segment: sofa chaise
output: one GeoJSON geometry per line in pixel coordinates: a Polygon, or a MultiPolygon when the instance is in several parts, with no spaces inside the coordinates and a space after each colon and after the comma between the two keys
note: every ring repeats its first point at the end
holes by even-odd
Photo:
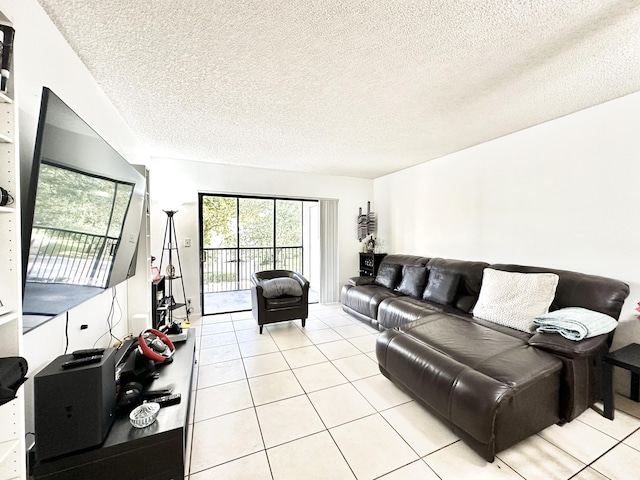
{"type": "MultiPolygon", "coordinates": [[[[458,436],[487,461],[493,461],[495,454],[551,425],[571,421],[601,398],[600,357],[610,348],[613,332],[573,342],[555,333],[539,333],[509,322],[497,323],[477,315],[483,286],[483,279],[507,277],[515,280],[554,282],[547,305],[548,312],[561,311],[567,307],[579,307],[617,320],[630,288],[625,283],[604,277],[554,269],[403,255],[388,255],[383,260],[376,277],[354,277],[342,288],[341,299],[344,311],[382,331],[377,340],[376,353],[381,372],[444,421],[458,436]]],[[[492,305],[483,305],[483,312],[491,310],[492,305]]],[[[484,295],[481,301],[485,303],[491,296],[484,295]]],[[[513,317],[519,316],[517,307],[513,317]]]]}

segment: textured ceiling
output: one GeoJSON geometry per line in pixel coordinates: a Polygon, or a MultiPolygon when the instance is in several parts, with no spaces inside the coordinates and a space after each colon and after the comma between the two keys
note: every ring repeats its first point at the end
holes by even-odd
{"type": "Polygon", "coordinates": [[[640,1],[587,0],[385,1],[363,0],[146,0],[38,0],[151,155],[268,168],[374,178],[640,90],[640,1]]]}

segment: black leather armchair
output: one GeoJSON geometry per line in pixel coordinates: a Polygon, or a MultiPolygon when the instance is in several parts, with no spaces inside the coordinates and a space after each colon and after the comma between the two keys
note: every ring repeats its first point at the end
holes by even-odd
{"type": "Polygon", "coordinates": [[[295,272],[288,270],[268,270],[257,272],[251,275],[251,279],[254,285],[251,290],[252,306],[252,313],[257,322],[260,327],[260,334],[263,330],[263,325],[283,321],[298,319],[302,319],[302,325],[304,328],[308,314],[308,300],[309,282],[301,275],[295,272]],[[263,282],[282,277],[288,277],[297,281],[300,285],[302,292],[302,296],[286,294],[270,298],[264,296],[263,282]]]}

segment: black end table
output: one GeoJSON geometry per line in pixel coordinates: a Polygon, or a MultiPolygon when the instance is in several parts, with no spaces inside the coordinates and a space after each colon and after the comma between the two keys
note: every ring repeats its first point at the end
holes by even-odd
{"type": "Polygon", "coordinates": [[[630,398],[637,402],[640,400],[640,344],[633,343],[618,350],[603,355],[603,392],[604,416],[612,421],[614,417],[613,375],[613,368],[615,365],[631,372],[630,398]]]}

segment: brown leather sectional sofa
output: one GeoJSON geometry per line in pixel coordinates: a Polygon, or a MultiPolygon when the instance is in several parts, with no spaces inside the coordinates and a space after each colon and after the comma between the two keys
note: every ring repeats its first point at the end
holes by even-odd
{"type": "Polygon", "coordinates": [[[387,255],[376,277],[354,277],[343,288],[341,296],[344,311],[382,331],[378,338],[376,352],[381,372],[437,415],[462,439],[487,461],[493,461],[496,453],[553,424],[571,421],[601,398],[600,358],[609,348],[613,333],[573,342],[557,334],[527,333],[476,318],[471,312],[480,294],[484,268],[523,273],[554,273],[560,276],[550,311],[571,306],[582,307],[618,318],[629,288],[625,283],[603,277],[553,269],[400,255],[387,255]]]}

